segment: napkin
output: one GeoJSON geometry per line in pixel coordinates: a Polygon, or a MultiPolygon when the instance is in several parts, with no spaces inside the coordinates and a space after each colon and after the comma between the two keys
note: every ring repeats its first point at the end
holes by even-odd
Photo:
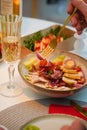
{"type": "MultiPolygon", "coordinates": [[[[49,114],[66,114],[79,117],[85,120],[87,120],[86,116],[85,118],[81,113],[80,115],[80,112],[75,109],[75,108],[71,106],[67,106],[55,104],[51,104],[49,107],[49,114]]],[[[87,110],[87,108],[84,107],[85,110],[87,110]]]]}

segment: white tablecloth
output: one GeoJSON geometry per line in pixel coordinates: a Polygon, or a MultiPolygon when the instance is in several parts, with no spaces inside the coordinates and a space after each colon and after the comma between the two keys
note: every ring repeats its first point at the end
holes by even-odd
{"type": "MultiPolygon", "coordinates": [[[[17,68],[16,66],[15,77],[16,82],[18,82],[19,86],[23,88],[23,94],[19,96],[14,98],[10,98],[6,97],[0,95],[0,111],[1,111],[11,106],[19,103],[24,102],[28,100],[38,99],[42,98],[46,98],[46,96],[42,96],[42,95],[36,93],[29,88],[24,82],[21,78],[18,72],[17,68]]],[[[29,34],[33,33],[41,29],[43,29],[55,24],[56,23],[52,22],[41,20],[29,18],[23,18],[22,31],[22,37],[29,34]]],[[[1,63],[0,64],[0,84],[6,82],[4,81],[8,81],[8,76],[7,65],[3,62],[1,63]]],[[[72,98],[78,100],[87,102],[87,86],[86,88],[77,94],[73,96],[72,96],[68,98],[72,98]]],[[[83,54],[79,54],[82,56],[86,58],[87,58],[86,48],[84,49],[86,50],[81,53],[83,54]]],[[[76,53],[78,52],[73,52],[76,53]]]]}

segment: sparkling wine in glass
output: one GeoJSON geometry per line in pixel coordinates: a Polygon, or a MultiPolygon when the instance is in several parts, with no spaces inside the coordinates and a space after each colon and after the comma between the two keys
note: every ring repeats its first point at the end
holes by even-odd
{"type": "Polygon", "coordinates": [[[22,20],[20,16],[16,15],[4,15],[3,17],[2,15],[1,21],[2,37],[2,53],[4,61],[8,64],[8,71],[9,77],[9,81],[5,83],[0,85],[0,94],[8,97],[14,97],[20,95],[22,93],[22,89],[17,85],[18,84],[14,82],[14,78],[15,66],[15,62],[17,62],[19,60],[21,51],[21,26],[22,20]]]}

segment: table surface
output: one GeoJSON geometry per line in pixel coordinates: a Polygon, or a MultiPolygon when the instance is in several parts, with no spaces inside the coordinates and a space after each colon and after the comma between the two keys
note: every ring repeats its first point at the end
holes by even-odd
{"type": "MultiPolygon", "coordinates": [[[[21,78],[18,72],[17,68],[17,64],[16,63],[15,79],[16,83],[17,81],[20,88],[21,86],[23,90],[23,94],[22,94],[19,96],[14,98],[10,98],[6,97],[0,95],[0,111],[1,111],[7,108],[16,104],[22,103],[22,102],[38,99],[48,98],[45,96],[43,96],[35,92],[28,87],[21,78]]],[[[53,22],[38,19],[28,18],[23,18],[22,31],[22,37],[25,37],[23,36],[28,35],[37,31],[51,26],[57,23],[53,22]]],[[[8,74],[7,67],[6,63],[2,62],[1,64],[0,62],[0,84],[4,83],[4,82],[8,81],[8,74]]],[[[71,99],[75,99],[75,100],[87,102],[87,87],[84,88],[86,89],[84,89],[80,92],[79,93],[69,97],[67,98],[71,99]]],[[[82,56],[86,58],[87,58],[87,52],[86,54],[87,47],[87,46],[86,46],[84,51],[81,53],[79,54],[82,56]]],[[[73,51],[73,52],[78,54],[79,55],[77,52],[73,51]]],[[[28,53],[27,51],[26,55],[28,53]]],[[[86,40],[85,41],[86,43],[86,40]]]]}

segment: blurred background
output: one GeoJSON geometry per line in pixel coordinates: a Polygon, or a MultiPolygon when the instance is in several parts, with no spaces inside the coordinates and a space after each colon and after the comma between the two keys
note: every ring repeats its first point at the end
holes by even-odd
{"type": "Polygon", "coordinates": [[[68,16],[67,11],[67,7],[69,3],[69,0],[23,0],[23,16],[27,17],[31,17],[36,18],[48,20],[56,22],[63,23],[67,16],[68,16]]]}

